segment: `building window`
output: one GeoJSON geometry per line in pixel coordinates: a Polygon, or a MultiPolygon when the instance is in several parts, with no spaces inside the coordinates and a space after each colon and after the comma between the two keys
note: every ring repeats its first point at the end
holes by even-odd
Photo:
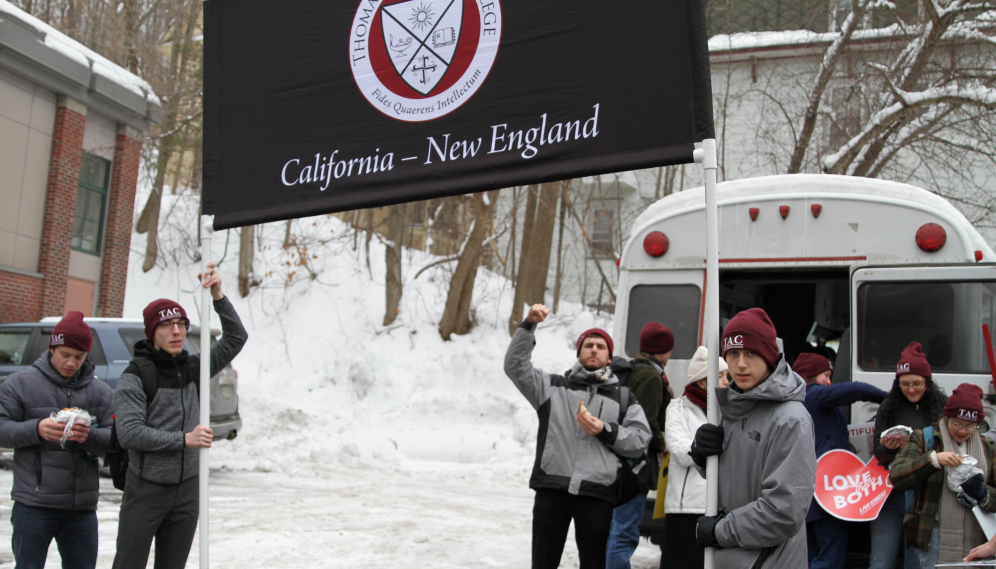
{"type": "Polygon", "coordinates": [[[98,156],[84,152],[82,159],[72,238],[72,248],[83,252],[100,255],[101,250],[101,241],[105,211],[111,162],[98,156]]]}
{"type": "Polygon", "coordinates": [[[605,209],[594,210],[591,239],[593,252],[600,258],[613,257],[613,244],[612,240],[614,224],[613,211],[605,209]]]}

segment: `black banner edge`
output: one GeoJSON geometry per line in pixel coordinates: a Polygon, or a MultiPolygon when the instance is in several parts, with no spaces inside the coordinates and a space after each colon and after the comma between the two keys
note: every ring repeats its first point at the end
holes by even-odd
{"type": "Polygon", "coordinates": [[[686,0],[686,20],[689,36],[692,81],[692,98],[694,105],[694,126],[696,142],[715,137],[710,65],[706,16],[706,0],[686,0]]]}

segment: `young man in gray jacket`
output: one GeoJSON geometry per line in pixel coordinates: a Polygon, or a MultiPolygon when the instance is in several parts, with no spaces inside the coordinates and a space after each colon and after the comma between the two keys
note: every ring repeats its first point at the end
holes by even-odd
{"type": "MultiPolygon", "coordinates": [[[[135,358],[120,378],[115,394],[117,435],[123,448],[129,449],[129,463],[120,515],[114,569],[142,569],[146,567],[153,537],[156,541],[155,569],[180,569],[185,566],[198,521],[199,509],[199,448],[211,446],[213,432],[209,426],[199,425],[199,382],[211,380],[200,376],[200,355],[189,355],[183,347],[189,325],[184,309],[174,301],[161,299],[149,304],[143,312],[147,339],[135,343],[135,358]],[[148,401],[143,383],[143,366],[154,371],[155,396],[148,401]],[[150,361],[153,367],[139,362],[139,357],[150,361]]],[[[221,278],[211,262],[204,286],[210,287],[215,309],[222,323],[223,338],[210,349],[211,377],[233,360],[247,340],[247,334],[232,305],[221,290],[221,278]]]]}
{"type": "Polygon", "coordinates": [[[533,513],[532,569],[555,569],[559,566],[569,527],[573,518],[581,569],[606,569],[606,546],[616,499],[616,475],[620,456],[635,458],[641,456],[651,438],[650,429],[641,407],[631,393],[623,404],[617,378],[611,373],[612,342],[608,333],[598,329],[587,330],[577,341],[577,361],[565,375],[552,375],[531,366],[531,354],[535,344],[534,327],[547,317],[550,309],[539,304],[532,306],[526,318],[515,333],[505,358],[505,372],[538,413],[539,419],[536,459],[529,485],[536,491],[533,513]]]}
{"type": "Polygon", "coordinates": [[[706,424],[699,427],[689,454],[704,477],[706,457],[719,454],[719,515],[699,517],[696,531],[698,544],[707,547],[717,547],[714,566],[726,569],[804,569],[808,564],[805,520],[815,488],[816,457],[811,416],[804,406],[806,382],[794,372],[778,352],[775,329],[764,310],[754,308],[739,313],[726,325],[721,346],[732,380],[728,388],[715,391],[722,415],[721,426],[706,424]]]}
{"type": "Polygon", "coordinates": [[[11,514],[13,552],[17,569],[40,569],[44,567],[51,540],[56,539],[64,568],[92,569],[96,565],[98,548],[98,524],[96,515],[99,487],[97,456],[105,454],[109,444],[113,410],[113,394],[109,386],[94,376],[94,361],[88,356],[92,345],[92,333],[79,311],[71,311],[52,330],[49,349],[28,368],[11,374],[0,386],[0,446],[14,449],[14,480],[11,495],[14,502],[11,514]],[[66,425],[52,420],[51,413],[74,406],[97,418],[89,426],[74,423],[64,446],[61,442],[66,425]]]}

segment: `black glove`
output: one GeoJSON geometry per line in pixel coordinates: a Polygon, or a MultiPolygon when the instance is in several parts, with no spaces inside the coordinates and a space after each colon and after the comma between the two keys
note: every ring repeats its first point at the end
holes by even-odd
{"type": "Polygon", "coordinates": [[[716,524],[726,516],[725,512],[715,516],[702,516],[698,518],[696,528],[696,540],[697,544],[703,547],[720,547],[716,538],[716,524]]]}
{"type": "Polygon", "coordinates": [[[961,484],[962,491],[969,496],[973,498],[976,502],[984,504],[987,500],[988,496],[988,492],[984,482],[984,478],[982,474],[976,474],[961,484]]]}
{"type": "Polygon", "coordinates": [[[706,457],[720,454],[723,449],[723,443],[725,435],[725,429],[721,426],[706,423],[699,427],[695,435],[689,454],[695,463],[700,467],[704,468],[706,464],[706,457]]]}

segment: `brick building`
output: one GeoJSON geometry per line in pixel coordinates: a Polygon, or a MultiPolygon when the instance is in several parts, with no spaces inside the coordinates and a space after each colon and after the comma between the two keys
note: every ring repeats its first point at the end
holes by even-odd
{"type": "Polygon", "coordinates": [[[31,321],[77,309],[89,316],[121,317],[142,138],[152,125],[160,123],[161,105],[148,83],[10,4],[0,0],[0,322],[31,321]]]}

